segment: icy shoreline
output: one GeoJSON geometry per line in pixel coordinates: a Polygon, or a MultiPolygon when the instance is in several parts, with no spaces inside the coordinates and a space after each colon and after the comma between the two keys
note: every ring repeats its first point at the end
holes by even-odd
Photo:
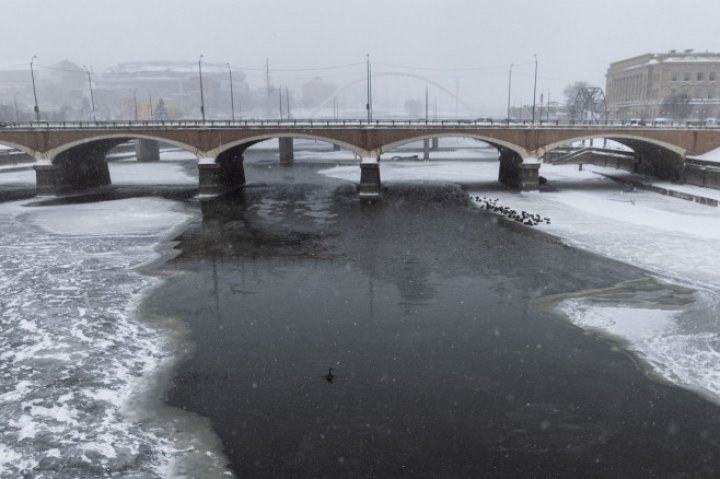
{"type": "MultiPolygon", "coordinates": [[[[174,254],[170,240],[196,216],[180,203],[158,198],[129,199],[56,206],[26,206],[36,200],[0,203],[0,229],[3,239],[0,264],[0,479],[28,476],[39,478],[126,477],[130,478],[175,477],[230,477],[220,443],[206,419],[165,406],[161,398],[171,379],[174,366],[189,350],[182,325],[170,318],[143,318],[140,307],[144,299],[165,280],[157,269],[174,254]]],[[[182,185],[196,181],[171,164],[143,167],[134,164],[114,166],[129,182],[167,180],[182,185]]]]}

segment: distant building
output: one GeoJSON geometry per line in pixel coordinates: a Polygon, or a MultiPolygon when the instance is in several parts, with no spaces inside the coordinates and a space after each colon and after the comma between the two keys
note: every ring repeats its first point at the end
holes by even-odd
{"type": "MultiPolygon", "coordinates": [[[[107,70],[100,75],[96,84],[97,103],[108,109],[106,116],[110,118],[148,120],[151,116],[151,109],[157,108],[159,100],[163,99],[170,117],[200,118],[200,107],[199,64],[196,62],[150,61],[121,63],[107,70]]],[[[227,64],[205,63],[201,64],[203,69],[203,91],[206,115],[208,119],[229,119],[231,114],[229,71],[227,64]]],[[[248,91],[244,72],[233,70],[233,93],[237,109],[248,91]]]]}
{"type": "Polygon", "coordinates": [[[675,49],[667,53],[654,54],[650,53],[612,63],[609,67],[606,76],[606,88],[605,95],[609,119],[623,119],[638,118],[650,120],[660,117],[670,117],[676,119],[703,119],[720,116],[720,53],[701,53],[688,50],[678,53],[675,49]]]}

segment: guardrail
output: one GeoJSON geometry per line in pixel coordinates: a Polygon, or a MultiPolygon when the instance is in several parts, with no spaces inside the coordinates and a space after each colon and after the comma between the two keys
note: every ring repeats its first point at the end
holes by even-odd
{"type": "Polygon", "coordinates": [[[275,128],[282,127],[305,128],[337,128],[360,127],[371,128],[376,127],[393,128],[463,128],[472,127],[495,128],[583,128],[593,129],[602,128],[620,128],[689,129],[720,129],[720,125],[697,125],[691,122],[670,124],[653,122],[643,125],[633,122],[616,120],[585,122],[550,120],[539,120],[534,123],[528,120],[520,121],[501,119],[443,119],[423,120],[401,119],[379,119],[370,121],[362,119],[249,119],[245,120],[180,120],[166,121],[162,120],[118,121],[49,121],[14,123],[0,123],[0,128],[13,129],[112,129],[145,128],[152,129],[203,128],[275,128]]]}

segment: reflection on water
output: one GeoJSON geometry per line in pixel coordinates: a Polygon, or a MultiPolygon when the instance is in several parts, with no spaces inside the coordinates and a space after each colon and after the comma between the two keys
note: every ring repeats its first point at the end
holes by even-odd
{"type": "Polygon", "coordinates": [[[717,442],[720,436],[718,408],[691,394],[650,380],[617,348],[527,304],[544,295],[602,287],[643,277],[640,271],[561,246],[553,240],[468,207],[465,192],[452,186],[395,185],[382,201],[368,206],[357,201],[354,185],[296,183],[284,186],[270,182],[252,186],[234,195],[202,203],[203,220],[180,238],[181,255],[169,266],[184,273],[173,277],[149,300],[148,308],[176,316],[189,323],[196,352],[178,371],[168,402],[211,418],[239,477],[578,477],[593,471],[597,477],[717,473],[720,469],[717,442]]]}

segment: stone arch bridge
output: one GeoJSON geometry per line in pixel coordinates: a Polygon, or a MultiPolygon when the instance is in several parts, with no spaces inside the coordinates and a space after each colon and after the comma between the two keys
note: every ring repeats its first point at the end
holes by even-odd
{"type": "Polygon", "coordinates": [[[36,123],[24,125],[10,125],[0,128],[0,143],[25,152],[35,159],[38,194],[53,194],[109,184],[110,178],[105,156],[109,150],[121,143],[135,139],[155,140],[175,145],[198,156],[200,192],[204,194],[217,193],[244,185],[243,153],[249,147],[264,140],[278,138],[303,138],[328,142],[353,152],[358,156],[361,172],[360,197],[378,196],[380,189],[379,161],[382,154],[405,143],[442,137],[461,137],[479,139],[499,149],[499,181],[518,190],[532,190],[538,187],[539,159],[547,152],[572,142],[594,138],[607,138],[626,145],[634,151],[636,170],[666,179],[682,181],[687,154],[702,154],[720,147],[720,129],[635,127],[606,125],[514,125],[456,120],[411,121],[383,120],[368,122],[356,120],[320,120],[248,121],[233,122],[189,122],[36,123]]]}

